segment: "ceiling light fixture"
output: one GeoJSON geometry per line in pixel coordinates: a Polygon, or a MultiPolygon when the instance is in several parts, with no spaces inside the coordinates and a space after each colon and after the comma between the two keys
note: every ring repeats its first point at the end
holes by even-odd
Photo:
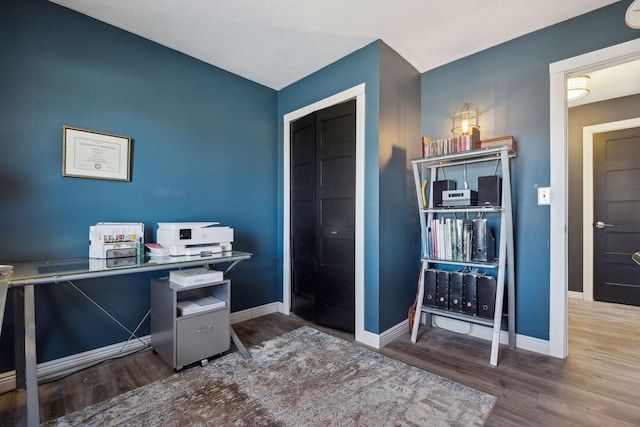
{"type": "Polygon", "coordinates": [[[589,94],[590,88],[589,90],[590,78],[588,75],[579,75],[567,78],[567,100],[572,101],[583,97],[589,94]]]}

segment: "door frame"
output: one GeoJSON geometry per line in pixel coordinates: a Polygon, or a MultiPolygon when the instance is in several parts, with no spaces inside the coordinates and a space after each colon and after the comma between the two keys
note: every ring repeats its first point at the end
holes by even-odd
{"type": "Polygon", "coordinates": [[[290,192],[291,188],[290,165],[290,123],[311,113],[352,99],[356,99],[356,167],[355,174],[356,180],[355,199],[355,341],[367,342],[364,326],[365,301],[364,296],[364,201],[365,179],[364,169],[365,141],[365,84],[363,83],[286,114],[283,117],[283,257],[282,261],[283,275],[283,304],[282,311],[286,314],[290,314],[291,298],[291,267],[290,228],[291,224],[290,211],[290,192]]]}
{"type": "Polygon", "coordinates": [[[594,219],[593,200],[593,142],[594,134],[631,128],[640,127],[640,117],[636,118],[617,121],[588,126],[583,127],[583,290],[582,295],[584,300],[589,301],[593,301],[593,270],[594,240],[593,225],[594,219]]]}
{"type": "Polygon", "coordinates": [[[549,64],[550,82],[550,178],[551,195],[549,240],[550,246],[549,272],[550,276],[549,291],[549,355],[566,359],[568,352],[568,263],[567,236],[568,202],[567,177],[568,163],[566,77],[571,74],[586,73],[635,60],[640,58],[640,38],[549,64]]]}

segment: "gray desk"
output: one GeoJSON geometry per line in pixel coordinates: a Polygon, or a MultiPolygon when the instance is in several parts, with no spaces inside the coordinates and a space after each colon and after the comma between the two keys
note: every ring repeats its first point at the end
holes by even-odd
{"type": "MultiPolygon", "coordinates": [[[[234,251],[210,256],[182,256],[157,259],[143,258],[125,258],[105,260],[81,258],[34,262],[15,263],[9,287],[14,288],[21,296],[13,300],[20,303],[15,305],[16,313],[24,312],[24,324],[16,325],[16,384],[24,383],[27,393],[27,421],[29,426],[36,426],[40,424],[37,373],[34,292],[34,286],[87,279],[162,270],[173,270],[187,267],[206,266],[222,263],[229,263],[224,273],[225,279],[241,261],[249,259],[252,253],[234,251]],[[24,339],[24,354],[21,348],[24,339]],[[19,333],[24,327],[24,334],[19,333]]],[[[231,335],[240,352],[247,358],[248,353],[232,329],[231,335]]],[[[5,288],[5,295],[0,295],[0,302],[7,297],[5,288]]]]}

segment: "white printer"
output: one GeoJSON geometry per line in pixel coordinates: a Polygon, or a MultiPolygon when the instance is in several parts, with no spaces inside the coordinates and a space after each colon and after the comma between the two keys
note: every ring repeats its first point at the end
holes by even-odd
{"type": "Polygon", "coordinates": [[[109,222],[101,222],[89,228],[89,257],[96,259],[108,259],[140,256],[144,254],[144,223],[109,222]]]}
{"type": "Polygon", "coordinates": [[[232,228],[227,226],[219,226],[219,222],[168,222],[164,223],[158,223],[158,227],[156,239],[159,244],[168,249],[171,256],[197,255],[206,255],[231,251],[234,238],[234,233],[232,228]]]}

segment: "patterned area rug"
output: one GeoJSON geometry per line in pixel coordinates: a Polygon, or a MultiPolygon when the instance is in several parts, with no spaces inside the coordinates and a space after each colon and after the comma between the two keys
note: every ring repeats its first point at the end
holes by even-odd
{"type": "Polygon", "coordinates": [[[249,426],[381,426],[385,425],[450,426],[482,426],[493,408],[495,397],[403,363],[308,327],[303,327],[251,348],[252,360],[246,361],[237,353],[226,355],[205,366],[187,369],[172,376],[63,417],[47,422],[46,426],[249,426]]]}

